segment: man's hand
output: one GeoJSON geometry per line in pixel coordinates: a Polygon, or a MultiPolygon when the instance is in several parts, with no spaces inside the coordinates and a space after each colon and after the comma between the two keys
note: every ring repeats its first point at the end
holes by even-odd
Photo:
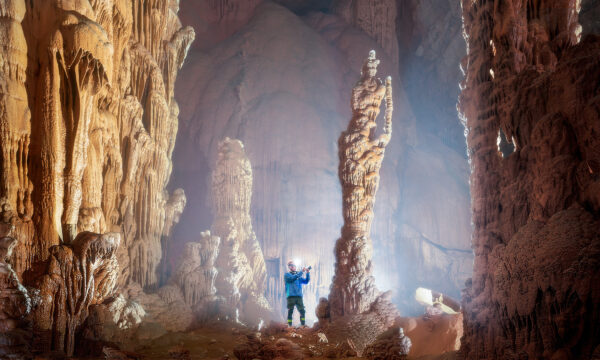
{"type": "Polygon", "coordinates": [[[305,267],[301,270],[304,272],[309,272],[310,270],[310,268],[307,268],[305,267]]]}

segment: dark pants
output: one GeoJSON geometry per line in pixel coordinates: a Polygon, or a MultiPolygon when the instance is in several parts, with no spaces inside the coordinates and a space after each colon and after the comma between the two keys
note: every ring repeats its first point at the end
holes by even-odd
{"type": "Polygon", "coordinates": [[[302,297],[300,296],[289,296],[291,297],[287,297],[288,319],[287,317],[288,325],[291,326],[292,324],[292,318],[293,314],[294,306],[296,306],[300,314],[300,320],[302,325],[305,325],[305,310],[302,297]]]}

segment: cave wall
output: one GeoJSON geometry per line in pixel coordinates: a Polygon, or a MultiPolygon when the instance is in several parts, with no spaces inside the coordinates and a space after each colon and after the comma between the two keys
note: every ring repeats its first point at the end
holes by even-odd
{"type": "Polygon", "coordinates": [[[462,1],[464,33],[469,55],[461,63],[466,72],[459,101],[460,113],[466,129],[471,170],[471,185],[474,231],[472,240],[475,254],[474,273],[464,293],[465,329],[460,356],[467,359],[589,359],[598,345],[599,335],[597,325],[600,314],[600,270],[597,259],[600,254],[600,223],[599,132],[600,102],[598,82],[600,75],[600,37],[589,35],[580,40],[581,27],[578,21],[579,4],[575,1],[548,2],[544,1],[462,1]]]}
{"type": "Polygon", "coordinates": [[[0,198],[2,202],[2,220],[15,226],[10,235],[19,240],[10,262],[19,276],[35,262],[46,260],[50,246],[71,242],[80,231],[121,232],[123,241],[119,256],[121,267],[120,283],[135,281],[146,287],[155,287],[159,282],[158,268],[164,243],[173,222],[177,220],[180,195],[171,198],[165,189],[172,170],[171,158],[178,126],[178,107],[174,97],[174,82],[195,33],[190,27],[182,27],[177,16],[178,1],[85,1],[79,2],[10,0],[2,3],[1,15],[6,36],[3,40],[2,73],[1,155],[0,198]]]}

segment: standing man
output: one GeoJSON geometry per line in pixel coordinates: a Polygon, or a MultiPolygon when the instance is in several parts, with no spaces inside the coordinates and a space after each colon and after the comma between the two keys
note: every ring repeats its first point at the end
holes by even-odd
{"type": "Polygon", "coordinates": [[[310,280],[310,268],[303,268],[302,271],[296,271],[296,265],[292,259],[287,263],[289,271],[284,276],[287,301],[288,315],[287,321],[290,328],[292,325],[292,318],[295,305],[300,313],[301,326],[305,326],[305,310],[302,297],[302,285],[308,284],[310,280]],[[303,279],[303,273],[306,273],[306,277],[303,279]]]}

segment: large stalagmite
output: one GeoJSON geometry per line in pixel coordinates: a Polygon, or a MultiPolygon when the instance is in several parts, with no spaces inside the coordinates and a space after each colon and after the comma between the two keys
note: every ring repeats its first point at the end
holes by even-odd
{"type": "Polygon", "coordinates": [[[216,265],[218,272],[215,284],[218,295],[225,299],[221,309],[222,313],[238,316],[243,320],[255,324],[270,317],[270,306],[265,298],[266,280],[266,268],[262,251],[252,228],[250,213],[250,205],[252,194],[252,168],[241,141],[234,139],[225,138],[219,145],[219,150],[217,163],[212,175],[212,204],[214,220],[212,227],[212,233],[221,238],[221,243],[216,261],[216,265]]]}
{"type": "Polygon", "coordinates": [[[578,22],[579,1],[478,1],[464,0],[462,4],[465,37],[469,53],[461,65],[466,72],[458,107],[465,125],[472,171],[471,185],[474,232],[472,240],[475,256],[473,277],[464,293],[465,329],[461,351],[462,358],[470,359],[589,359],[599,344],[597,325],[600,321],[600,219],[599,215],[600,203],[600,87],[600,37],[592,35],[579,42],[581,27],[578,22]]]}
{"type": "Polygon", "coordinates": [[[375,57],[375,51],[371,51],[362,68],[361,78],[352,91],[351,105],[353,114],[347,130],[341,134],[338,142],[340,163],[338,168],[343,195],[343,211],[344,223],[341,237],[337,242],[335,248],[336,265],[334,278],[329,297],[332,318],[348,315],[359,314],[369,311],[380,294],[376,288],[372,274],[372,242],[370,234],[375,196],[379,183],[379,172],[386,147],[391,137],[393,108],[391,78],[387,78],[385,83],[375,77],[379,61],[375,57]],[[376,121],[383,99],[386,106],[383,134],[375,137],[376,121]]]}

